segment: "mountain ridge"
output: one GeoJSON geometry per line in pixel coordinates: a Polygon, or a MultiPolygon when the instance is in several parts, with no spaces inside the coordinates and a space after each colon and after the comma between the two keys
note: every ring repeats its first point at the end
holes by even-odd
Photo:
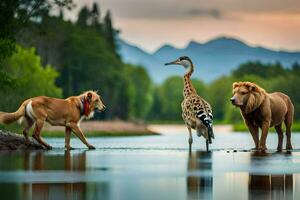
{"type": "Polygon", "coordinates": [[[147,69],[153,81],[159,83],[163,81],[168,77],[172,75],[183,75],[184,69],[176,66],[172,67],[164,67],[163,64],[170,61],[174,60],[178,57],[184,55],[191,57],[196,67],[194,77],[202,80],[206,82],[210,82],[223,75],[227,75],[241,64],[248,61],[260,61],[264,63],[268,63],[281,62],[285,67],[289,67],[296,62],[300,62],[300,51],[275,50],[261,46],[252,46],[241,40],[231,37],[222,36],[222,37],[215,38],[204,43],[202,43],[192,40],[183,48],[177,48],[169,44],[163,45],[151,54],[135,45],[130,44],[122,40],[119,43],[119,52],[124,62],[141,65],[147,69]]]}

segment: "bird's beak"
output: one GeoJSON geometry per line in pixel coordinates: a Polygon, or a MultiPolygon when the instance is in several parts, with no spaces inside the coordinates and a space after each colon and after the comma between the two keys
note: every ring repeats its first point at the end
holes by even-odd
{"type": "Polygon", "coordinates": [[[178,60],[173,61],[168,63],[165,63],[165,66],[170,65],[179,65],[180,64],[178,60]]]}

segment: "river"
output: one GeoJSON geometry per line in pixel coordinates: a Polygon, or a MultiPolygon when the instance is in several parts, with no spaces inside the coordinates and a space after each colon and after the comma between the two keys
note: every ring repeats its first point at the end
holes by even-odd
{"type": "Polygon", "coordinates": [[[87,138],[91,144],[96,145],[97,150],[86,150],[77,138],[73,138],[71,142],[75,150],[67,151],[63,150],[64,142],[63,138],[50,138],[45,140],[56,148],[50,151],[8,152],[0,152],[0,191],[1,199],[51,199],[55,200],[64,199],[86,200],[99,199],[111,200],[116,199],[134,200],[141,199],[149,200],[156,199],[170,200],[195,199],[220,199],[224,200],[241,199],[300,199],[300,142],[300,134],[293,133],[292,140],[295,149],[290,152],[284,151],[280,153],[276,152],[277,134],[269,134],[267,141],[269,150],[264,153],[260,153],[248,150],[253,146],[250,134],[244,133],[218,132],[209,153],[205,152],[205,143],[203,139],[195,136],[192,153],[188,151],[187,133],[180,129],[170,130],[170,134],[164,129],[164,134],[157,136],[87,138]]]}

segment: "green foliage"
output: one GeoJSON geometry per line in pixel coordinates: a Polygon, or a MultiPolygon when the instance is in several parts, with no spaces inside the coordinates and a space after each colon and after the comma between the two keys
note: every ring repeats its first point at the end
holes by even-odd
{"type": "MultiPolygon", "coordinates": [[[[240,65],[232,74],[229,78],[231,83],[238,81],[247,81],[254,82],[263,87],[266,91],[270,93],[275,91],[282,92],[288,95],[291,99],[295,107],[295,119],[298,120],[300,119],[300,113],[299,115],[300,107],[300,94],[297,89],[297,88],[300,83],[299,74],[300,76],[300,67],[298,63],[294,64],[291,69],[285,68],[279,63],[271,64],[263,64],[259,62],[249,62],[240,65]]],[[[233,107],[228,100],[227,106],[213,106],[215,111],[222,113],[223,114],[216,117],[226,123],[238,123],[243,122],[238,109],[233,107]]],[[[226,98],[231,95],[228,89],[229,85],[221,78],[212,83],[208,88],[214,87],[215,84],[219,82],[223,83],[227,89],[222,89],[221,87],[217,90],[222,93],[223,91],[227,94],[226,98]]],[[[221,98],[219,104],[217,105],[221,105],[221,98]]],[[[230,92],[232,87],[230,86],[230,92]]],[[[213,99],[210,100],[214,101],[213,99]]]]}
{"type": "MultiPolygon", "coordinates": [[[[116,51],[116,38],[118,31],[113,27],[111,13],[107,11],[104,18],[101,18],[101,11],[95,2],[91,10],[85,7],[80,10],[76,24],[64,21],[62,11],[59,17],[50,17],[49,12],[54,6],[63,7],[71,7],[72,0],[56,0],[52,1],[44,0],[33,1],[3,0],[0,4],[0,94],[2,98],[0,109],[10,111],[14,110],[22,100],[36,95],[61,96],[65,97],[78,94],[91,89],[98,90],[108,108],[102,118],[110,119],[115,118],[139,120],[139,119],[160,120],[170,120],[177,121],[181,120],[181,107],[183,84],[182,77],[175,76],[168,79],[160,85],[154,87],[145,69],[127,64],[122,62],[116,51]],[[15,38],[18,42],[31,49],[16,48],[15,38]],[[40,57],[35,54],[34,49],[29,47],[35,47],[40,57]]],[[[300,65],[296,62],[290,70],[285,68],[279,63],[271,63],[267,64],[257,61],[253,61],[242,64],[228,76],[222,77],[207,85],[197,79],[192,81],[199,95],[212,104],[215,120],[228,123],[240,123],[242,119],[238,109],[231,105],[229,99],[231,95],[233,81],[251,81],[257,83],[269,92],[280,91],[290,96],[295,106],[295,119],[300,120],[300,94],[298,90],[300,71],[300,65]]]]}
{"type": "MultiPolygon", "coordinates": [[[[209,84],[205,85],[201,82],[197,81],[193,83],[197,88],[198,93],[211,104],[213,111],[215,121],[223,123],[239,124],[243,124],[243,120],[241,116],[239,108],[234,107],[229,100],[232,95],[232,83],[238,81],[248,81],[256,83],[271,93],[277,91],[287,94],[292,100],[295,107],[295,120],[300,120],[300,94],[297,87],[300,85],[300,66],[297,62],[290,68],[284,68],[280,63],[270,64],[265,64],[258,62],[249,62],[242,64],[228,76],[221,77],[209,84]]],[[[180,120],[181,113],[181,109],[180,105],[183,98],[182,96],[183,84],[181,77],[171,77],[165,81],[162,85],[156,87],[153,94],[154,102],[149,118],[151,121],[164,120],[169,120],[176,121],[180,120]]],[[[237,129],[243,126],[241,125],[236,125],[237,129]]]]}
{"type": "MultiPolygon", "coordinates": [[[[233,124],[233,131],[240,132],[249,132],[248,127],[243,123],[239,123],[237,124],[233,124]]],[[[300,122],[298,121],[297,121],[293,123],[292,128],[292,132],[300,132],[300,122]]],[[[269,132],[274,133],[276,133],[276,131],[274,127],[273,127],[271,128],[270,128],[269,132]]],[[[284,133],[285,131],[285,126],[282,126],[283,130],[284,133]]]]}
{"type": "Polygon", "coordinates": [[[128,70],[127,75],[132,86],[130,87],[132,91],[131,92],[131,99],[132,103],[130,112],[131,118],[140,119],[145,119],[151,108],[153,99],[152,98],[152,85],[151,80],[148,74],[144,68],[140,67],[136,67],[129,65],[127,65],[128,70]]]}
{"type": "Polygon", "coordinates": [[[211,105],[213,109],[213,114],[215,119],[224,119],[226,112],[226,111],[230,105],[230,101],[229,100],[231,95],[232,79],[228,77],[221,77],[208,86],[207,92],[204,97],[204,99],[206,95],[208,101],[211,105]]]}
{"type": "MultiPolygon", "coordinates": [[[[42,58],[44,64],[49,63],[61,74],[56,80],[56,84],[63,89],[63,96],[66,97],[76,95],[91,89],[98,90],[104,101],[107,108],[104,114],[98,117],[108,119],[116,118],[125,119],[144,119],[150,109],[152,101],[151,94],[151,81],[148,75],[144,69],[122,63],[116,52],[111,47],[111,45],[99,30],[99,27],[91,25],[84,20],[86,23],[79,25],[64,21],[60,18],[56,17],[43,16],[41,23],[31,23],[29,27],[23,31],[19,41],[26,46],[35,46],[42,58]]],[[[88,21],[90,16],[90,11],[86,10],[88,13],[88,21]]]]}
{"type": "MultiPolygon", "coordinates": [[[[178,76],[174,76],[165,80],[161,86],[157,86],[154,90],[154,100],[152,110],[150,114],[149,119],[154,120],[154,119],[167,120],[173,120],[177,121],[182,118],[181,117],[181,103],[183,99],[183,78],[178,76]]],[[[193,84],[197,91],[199,95],[204,95],[206,90],[205,86],[202,81],[196,80],[192,80],[193,84]]]]}
{"type": "Polygon", "coordinates": [[[295,109],[295,119],[299,120],[300,118],[300,92],[298,92],[299,90],[300,80],[299,75],[292,73],[287,76],[282,76],[275,78],[272,80],[272,84],[270,88],[270,91],[280,91],[288,95],[291,99],[294,105],[295,109]]]}
{"type": "Polygon", "coordinates": [[[242,77],[246,75],[255,75],[264,78],[269,78],[280,75],[284,75],[288,73],[286,69],[284,69],[282,65],[279,62],[267,64],[264,64],[258,61],[254,62],[250,61],[240,65],[237,69],[232,72],[232,75],[236,77],[242,77]]]}
{"type": "Polygon", "coordinates": [[[117,31],[113,28],[112,23],[111,15],[110,11],[107,11],[106,16],[105,14],[104,21],[103,30],[104,36],[108,42],[110,46],[111,49],[115,51],[117,49],[116,46],[115,38],[117,31]]]}
{"type": "Polygon", "coordinates": [[[84,27],[88,25],[89,14],[90,16],[88,8],[85,5],[80,11],[78,15],[77,24],[78,25],[82,27],[84,27]]]}
{"type": "Polygon", "coordinates": [[[16,0],[1,0],[0,7],[0,42],[0,89],[13,86],[12,82],[13,80],[3,69],[3,63],[5,59],[13,54],[15,50],[15,37],[19,30],[24,26],[25,26],[29,19],[33,17],[38,18],[43,10],[47,10],[53,6],[64,7],[71,7],[72,3],[72,0],[56,0],[52,1],[44,0],[28,0],[24,1],[16,0]]]}
{"type": "Polygon", "coordinates": [[[58,73],[49,66],[43,67],[41,64],[40,57],[35,54],[34,48],[28,49],[17,47],[16,53],[14,54],[4,62],[4,69],[7,74],[15,80],[15,87],[12,92],[11,88],[4,89],[0,91],[1,100],[0,103],[0,110],[5,111],[14,111],[20,104],[24,100],[36,96],[45,95],[55,97],[61,97],[61,90],[55,84],[55,80],[58,76],[58,73]]]}

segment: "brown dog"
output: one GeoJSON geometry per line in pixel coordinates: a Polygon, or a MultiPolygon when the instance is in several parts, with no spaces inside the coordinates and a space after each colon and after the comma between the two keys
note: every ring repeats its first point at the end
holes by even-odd
{"type": "Polygon", "coordinates": [[[71,149],[70,145],[70,141],[71,131],[73,131],[78,138],[90,149],[94,149],[95,147],[88,143],[79,126],[80,121],[85,118],[88,119],[94,116],[94,110],[99,110],[101,111],[105,109],[105,107],[100,97],[96,92],[92,91],[88,91],[78,96],[73,96],[66,99],[60,99],[42,96],[32,98],[24,101],[16,112],[12,113],[0,112],[0,123],[8,124],[20,120],[26,122],[26,126],[23,132],[27,143],[29,140],[28,134],[30,129],[35,122],[35,126],[32,137],[39,143],[49,149],[53,148],[41,138],[41,130],[43,126],[45,121],[49,123],[54,126],[65,126],[65,146],[67,149],[71,149]]]}
{"type": "Polygon", "coordinates": [[[275,126],[276,131],[278,135],[278,143],[277,150],[280,151],[282,150],[283,137],[282,126],[283,121],[285,123],[287,140],[286,145],[286,149],[292,149],[291,140],[291,128],[293,120],[294,112],[294,107],[289,97],[281,92],[268,93],[263,89],[257,85],[253,83],[249,82],[234,82],[233,85],[233,97],[229,100],[231,100],[232,104],[240,108],[241,113],[248,128],[253,138],[255,145],[256,149],[266,150],[266,140],[269,128],[275,126]],[[262,132],[260,140],[259,139],[259,128],[261,128],[262,132]]]}

